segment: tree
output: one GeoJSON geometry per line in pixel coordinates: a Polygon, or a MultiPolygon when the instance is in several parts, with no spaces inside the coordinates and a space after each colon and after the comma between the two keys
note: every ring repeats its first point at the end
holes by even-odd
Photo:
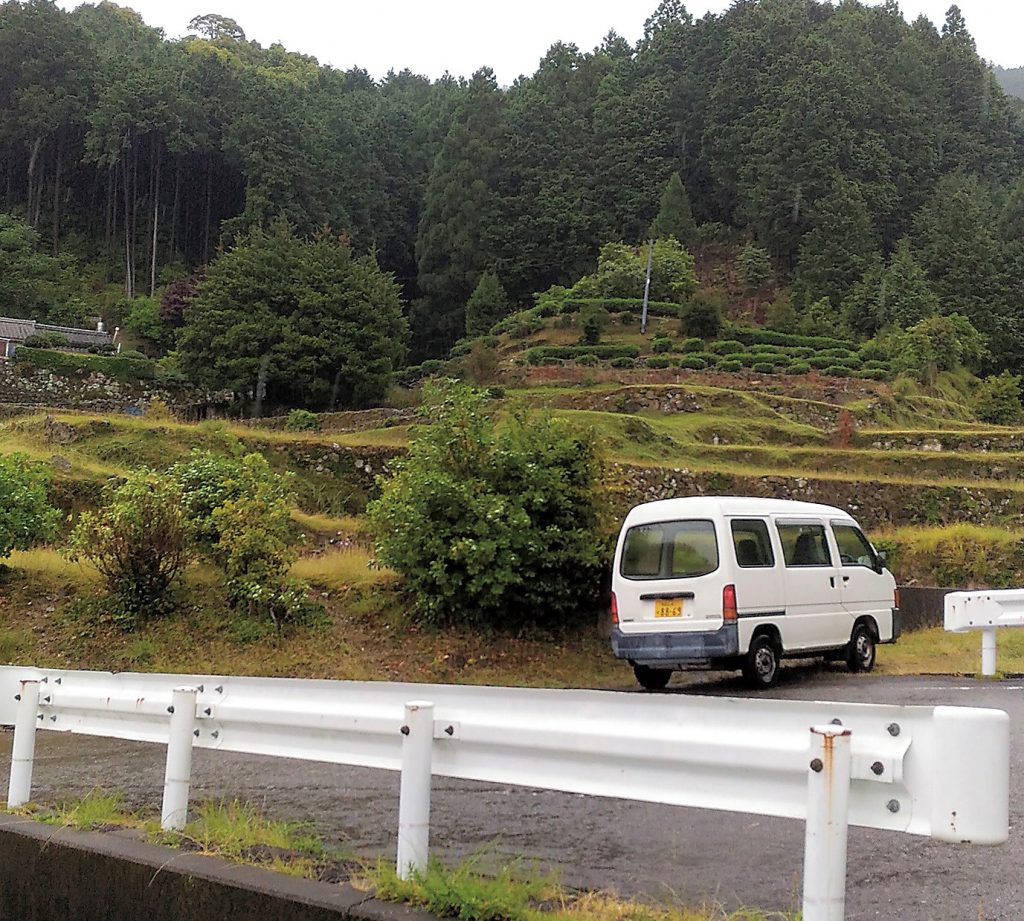
{"type": "Polygon", "coordinates": [[[684,245],[691,243],[696,229],[687,193],[678,172],[673,172],[661,196],[658,214],[652,226],[652,233],[657,238],[673,238],[684,245]]]}
{"type": "MultiPolygon", "coordinates": [[[[601,247],[597,271],[579,280],[571,290],[571,296],[589,298],[629,298],[638,299],[643,296],[646,275],[647,247],[632,247],[622,243],[608,243],[601,247]]],[[[652,262],[650,300],[683,303],[696,291],[698,284],[693,256],[674,238],[655,240],[652,262]]]]}
{"type": "Polygon", "coordinates": [[[430,424],[420,430],[395,476],[381,483],[382,493],[367,509],[381,562],[399,572],[414,601],[419,618],[432,622],[512,629],[531,623],[559,629],[591,611],[595,596],[598,550],[597,461],[594,435],[574,430],[558,419],[516,411],[500,430],[486,410],[484,393],[451,382],[427,384],[424,409],[430,424]]]}
{"type": "Polygon", "coordinates": [[[69,260],[65,257],[55,257],[41,251],[39,234],[27,223],[11,215],[0,214],[0,315],[46,321],[64,300],[70,298],[74,283],[69,260]]]}
{"type": "Polygon", "coordinates": [[[482,336],[488,334],[493,326],[508,314],[511,306],[507,295],[497,275],[491,270],[482,274],[478,283],[466,306],[466,333],[470,336],[482,336]]]}
{"type": "Polygon", "coordinates": [[[486,246],[486,234],[496,222],[498,202],[495,192],[499,169],[501,121],[503,102],[492,71],[486,67],[475,73],[428,179],[416,248],[419,286],[425,299],[413,312],[412,324],[417,355],[428,356],[447,350],[466,330],[465,307],[483,272],[494,263],[494,253],[486,246]]]}
{"type": "Polygon", "coordinates": [[[874,266],[854,287],[842,306],[848,325],[856,332],[869,337],[888,326],[907,328],[939,312],[940,302],[913,256],[908,241],[903,239],[886,267],[874,266]]]}
{"type": "Polygon", "coordinates": [[[740,251],[737,261],[744,284],[748,292],[754,292],[760,290],[772,277],[772,267],[769,255],[765,249],[753,243],[749,243],[740,251]]]}
{"type": "Polygon", "coordinates": [[[206,37],[210,41],[215,41],[224,38],[243,43],[246,39],[245,33],[234,19],[216,14],[207,14],[194,17],[189,23],[188,28],[206,37]]]}
{"type": "Polygon", "coordinates": [[[354,257],[348,245],[323,233],[310,243],[299,239],[288,224],[279,220],[269,232],[257,229],[212,263],[185,313],[185,324],[179,333],[178,346],[182,367],[197,383],[210,388],[226,388],[252,397],[252,413],[259,415],[265,397],[294,404],[364,406],[383,396],[403,356],[406,331],[397,287],[391,277],[382,273],[372,257],[354,257]]]}
{"type": "Polygon", "coordinates": [[[0,456],[0,560],[8,557],[13,550],[26,550],[53,537],[60,517],[59,512],[51,506],[46,493],[50,478],[48,471],[43,465],[35,463],[22,454],[0,456]]]}
{"type": "Polygon", "coordinates": [[[129,472],[122,483],[107,487],[103,506],[99,510],[83,512],[70,538],[70,556],[72,560],[87,559],[99,570],[126,626],[131,627],[143,620],[167,614],[174,607],[171,592],[193,555],[188,528],[181,505],[181,490],[173,479],[144,468],[129,472]]]}

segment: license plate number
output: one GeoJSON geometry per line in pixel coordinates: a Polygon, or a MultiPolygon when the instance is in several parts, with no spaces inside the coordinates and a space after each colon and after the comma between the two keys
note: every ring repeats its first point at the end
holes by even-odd
{"type": "Polygon", "coordinates": [[[683,603],[681,599],[655,599],[655,618],[677,618],[682,616],[683,612],[683,603]]]}

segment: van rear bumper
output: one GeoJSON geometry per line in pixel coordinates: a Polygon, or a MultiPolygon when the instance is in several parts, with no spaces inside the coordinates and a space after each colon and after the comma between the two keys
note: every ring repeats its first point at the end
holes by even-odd
{"type": "Polygon", "coordinates": [[[716,631],[672,632],[626,634],[617,626],[612,629],[611,640],[613,654],[633,664],[664,668],[669,667],[683,668],[688,666],[709,664],[712,660],[735,657],[739,652],[738,625],[729,622],[716,631]]]}

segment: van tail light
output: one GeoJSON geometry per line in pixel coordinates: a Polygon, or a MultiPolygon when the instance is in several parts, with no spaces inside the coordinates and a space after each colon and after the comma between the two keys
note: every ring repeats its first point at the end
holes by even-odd
{"type": "Polygon", "coordinates": [[[897,586],[894,590],[893,608],[899,609],[899,589],[897,586]]]}
{"type": "Polygon", "coordinates": [[[735,585],[729,584],[723,587],[723,621],[727,622],[736,621],[738,617],[736,595],[735,585]]]}
{"type": "Polygon", "coordinates": [[[612,591],[611,596],[611,621],[613,625],[619,625],[619,617],[616,594],[612,591]]]}

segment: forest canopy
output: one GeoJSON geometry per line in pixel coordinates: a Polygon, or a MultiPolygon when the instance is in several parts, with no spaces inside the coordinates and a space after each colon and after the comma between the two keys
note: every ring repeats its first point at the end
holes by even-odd
{"type": "MultiPolygon", "coordinates": [[[[997,364],[1015,368],[1024,358],[1024,133],[1019,110],[978,53],[961,12],[953,5],[939,29],[923,17],[907,23],[894,0],[875,5],[797,0],[744,0],[695,20],[679,0],[660,2],[635,47],[613,32],[592,51],[556,42],[531,75],[502,88],[486,67],[468,78],[429,79],[398,69],[379,82],[361,69],[337,70],[299,53],[246,40],[243,24],[212,14],[193,20],[193,34],[171,41],[128,8],[105,2],[65,12],[48,0],[8,1],[0,5],[0,213],[0,235],[23,255],[0,254],[32,284],[22,312],[45,319],[61,312],[71,290],[99,311],[116,294],[131,299],[188,278],[238,243],[251,247],[281,219],[298,241],[341,237],[342,249],[313,249],[370,285],[376,265],[399,285],[411,334],[412,360],[441,355],[466,331],[466,306],[484,278],[510,307],[553,285],[571,286],[594,270],[603,245],[644,239],[668,195],[688,236],[713,226],[764,249],[793,289],[796,305],[879,303],[871,285],[895,273],[934,292],[943,313],[964,315],[991,339],[997,364]]],[[[322,363],[307,372],[321,392],[331,394],[341,357],[324,346],[322,363]]],[[[868,332],[910,300],[852,326],[868,332]]]]}

